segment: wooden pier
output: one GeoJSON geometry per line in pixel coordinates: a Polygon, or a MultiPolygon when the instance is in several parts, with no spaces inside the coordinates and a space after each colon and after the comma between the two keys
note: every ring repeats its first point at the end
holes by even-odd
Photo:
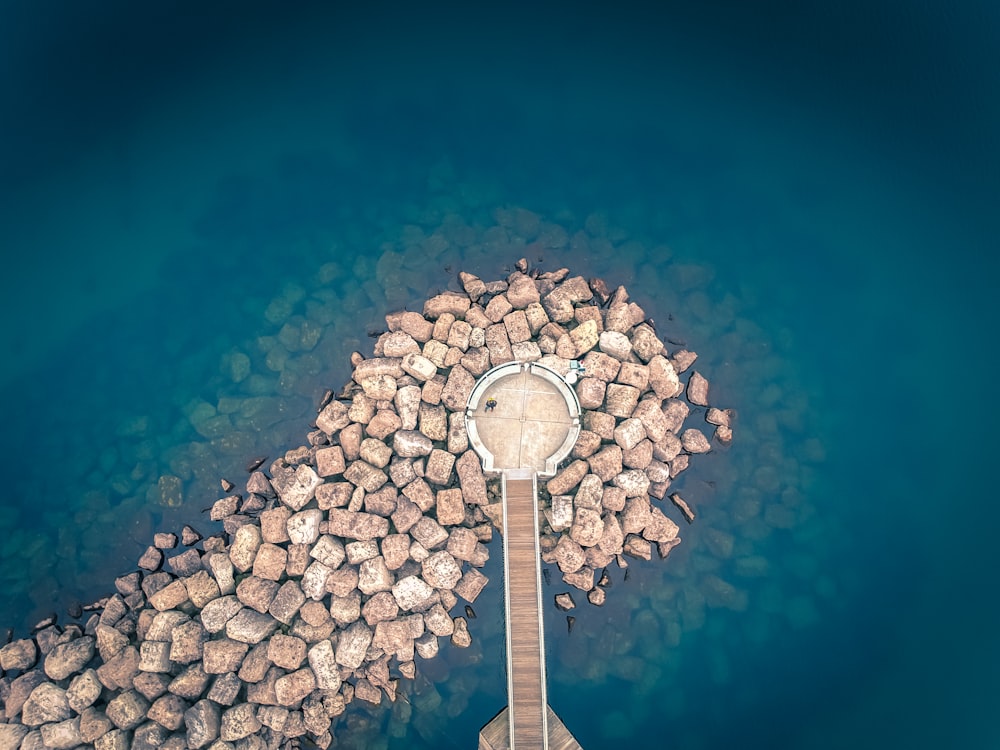
{"type": "Polygon", "coordinates": [[[480,731],[479,750],[583,750],[548,704],[539,541],[537,476],[554,474],[557,463],[569,453],[579,433],[579,404],[574,393],[557,373],[528,363],[510,363],[488,372],[477,384],[468,402],[466,420],[472,444],[482,458],[486,472],[502,475],[503,535],[508,705],[480,731]]]}

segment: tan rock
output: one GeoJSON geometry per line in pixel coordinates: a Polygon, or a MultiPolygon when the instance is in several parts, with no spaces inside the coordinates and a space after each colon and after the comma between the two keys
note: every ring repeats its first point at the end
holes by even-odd
{"type": "Polygon", "coordinates": [[[510,341],[507,334],[506,327],[502,324],[493,324],[486,328],[486,347],[489,353],[490,365],[494,367],[500,364],[512,361],[513,357],[510,341]]]}
{"type": "Polygon", "coordinates": [[[170,661],[176,664],[188,664],[202,659],[203,644],[208,640],[208,634],[200,623],[194,619],[176,626],[171,633],[170,661]]]}
{"type": "Polygon", "coordinates": [[[495,324],[500,322],[505,316],[514,309],[505,295],[501,294],[492,298],[485,307],[485,315],[490,322],[495,324]]]}
{"type": "Polygon", "coordinates": [[[280,622],[286,625],[290,624],[296,615],[306,602],[306,597],[298,581],[290,580],[282,584],[278,590],[268,609],[268,613],[280,622]]]}
{"type": "Polygon", "coordinates": [[[169,610],[174,609],[188,600],[187,590],[184,584],[183,580],[175,580],[149,597],[149,604],[159,611],[169,610]]]}
{"type": "Polygon", "coordinates": [[[359,621],[352,624],[340,633],[335,654],[336,661],[340,666],[356,669],[363,663],[373,636],[373,631],[364,623],[359,621]]]}
{"type": "MultiPolygon", "coordinates": [[[[634,325],[630,309],[626,301],[614,301],[608,307],[606,315],[605,326],[608,330],[619,333],[624,334],[630,331],[634,325]]],[[[629,347],[631,350],[631,343],[629,347]]]]}
{"type": "Polygon", "coordinates": [[[382,440],[369,437],[363,440],[360,447],[360,459],[380,469],[384,469],[388,465],[393,454],[392,448],[384,443],[382,440]]]}
{"type": "Polygon", "coordinates": [[[0,648],[0,667],[3,671],[12,670],[18,670],[27,671],[35,664],[38,657],[38,652],[35,642],[30,639],[20,639],[11,642],[0,648]]]}
{"type": "Polygon", "coordinates": [[[621,554],[623,550],[624,534],[622,527],[617,517],[614,513],[608,513],[603,519],[603,526],[601,538],[598,542],[598,546],[602,552],[608,555],[616,555],[621,554]]]}
{"type": "MultiPolygon", "coordinates": [[[[53,722],[60,722],[71,718],[71,711],[66,695],[66,691],[51,682],[43,681],[44,677],[39,673],[35,679],[39,683],[34,686],[20,708],[20,722],[30,727],[36,727],[53,722]]],[[[30,679],[28,684],[25,688],[30,687],[30,679]]]]}
{"type": "Polygon", "coordinates": [[[359,424],[350,424],[341,430],[339,434],[339,441],[345,456],[345,460],[350,461],[356,460],[359,456],[359,449],[363,434],[363,426],[359,424]]]}
{"type": "Polygon", "coordinates": [[[698,371],[694,371],[689,379],[687,387],[687,398],[693,404],[701,406],[708,406],[709,382],[698,371]]]}
{"type": "Polygon", "coordinates": [[[244,607],[230,620],[226,624],[226,635],[234,640],[253,645],[262,641],[278,629],[278,621],[269,615],[254,611],[248,607],[244,607]]]}
{"type": "Polygon", "coordinates": [[[399,613],[399,606],[390,591],[381,591],[374,594],[362,607],[361,614],[367,624],[374,628],[378,623],[395,619],[399,613]]]}
{"type": "Polygon", "coordinates": [[[641,324],[636,326],[631,335],[631,338],[633,350],[643,362],[649,362],[654,356],[663,354],[665,350],[662,342],[656,335],[655,331],[647,324],[641,324]]]}
{"type": "Polygon", "coordinates": [[[308,565],[304,573],[300,582],[301,589],[305,597],[317,601],[323,598],[327,592],[329,580],[331,575],[334,571],[322,563],[317,561],[308,565]]]}
{"type": "Polygon", "coordinates": [[[666,517],[658,507],[652,506],[650,509],[650,518],[642,532],[643,538],[653,542],[667,542],[677,537],[679,532],[678,526],[670,519],[666,517]]]}
{"type": "Polygon", "coordinates": [[[652,518],[651,513],[651,505],[648,497],[644,496],[638,497],[630,497],[626,502],[625,508],[621,516],[622,531],[626,534],[641,534],[644,528],[651,523],[652,518]]]}
{"type": "Polygon", "coordinates": [[[610,445],[588,458],[586,464],[590,472],[598,476],[604,483],[611,482],[622,470],[622,448],[618,445],[610,445]]]}
{"type": "Polygon", "coordinates": [[[474,559],[476,547],[479,542],[478,537],[472,529],[459,527],[451,530],[446,547],[447,552],[458,560],[467,561],[474,559]]]}
{"type": "Polygon", "coordinates": [[[485,505],[488,501],[485,480],[479,458],[471,448],[461,455],[455,465],[459,480],[464,502],[470,505],[485,505]]]}
{"type": "Polygon", "coordinates": [[[472,642],[471,635],[469,634],[467,622],[464,617],[456,617],[454,620],[455,627],[451,637],[451,641],[453,645],[459,648],[468,648],[472,642]]]}
{"type": "Polygon", "coordinates": [[[580,483],[573,502],[576,508],[586,508],[592,510],[600,510],[601,506],[601,499],[604,487],[603,482],[598,475],[592,473],[586,475],[580,483]]]}
{"type": "Polygon", "coordinates": [[[674,459],[682,450],[682,444],[680,438],[672,432],[668,431],[661,440],[654,443],[653,456],[657,461],[668,463],[674,459]]]}
{"type": "Polygon", "coordinates": [[[582,566],[579,570],[571,572],[564,573],[562,577],[564,582],[586,592],[591,590],[594,586],[594,569],[588,566],[582,566]]]}
{"type": "Polygon", "coordinates": [[[596,351],[591,351],[583,357],[581,363],[585,370],[587,376],[596,378],[609,383],[615,381],[621,369],[622,364],[617,360],[604,353],[596,351]]]}
{"type": "Polygon", "coordinates": [[[448,291],[429,298],[425,303],[423,309],[423,317],[428,320],[435,320],[443,314],[450,313],[457,319],[463,319],[472,302],[467,295],[448,291]]]}
{"type": "Polygon", "coordinates": [[[138,667],[141,672],[166,673],[172,669],[169,657],[170,643],[161,641],[146,641],[139,644],[139,662],[138,667]]]}
{"type": "Polygon", "coordinates": [[[563,573],[578,571],[584,565],[585,559],[585,552],[580,544],[568,536],[564,535],[559,538],[559,540],[553,551],[553,557],[558,566],[563,573]]]}
{"type": "Polygon", "coordinates": [[[357,565],[366,560],[371,559],[379,555],[379,543],[375,540],[351,542],[345,545],[346,559],[350,565],[357,565]]]}
{"type": "Polygon", "coordinates": [[[277,666],[289,670],[295,670],[299,668],[306,657],[306,643],[297,637],[275,633],[268,642],[267,657],[277,666]]]}
{"type": "Polygon", "coordinates": [[[676,397],[682,392],[683,388],[672,363],[661,355],[656,355],[648,361],[649,385],[660,399],[668,399],[676,397]]]}
{"type": "Polygon", "coordinates": [[[600,336],[597,323],[593,320],[588,320],[570,331],[569,335],[574,345],[574,356],[571,358],[580,358],[596,346],[597,346],[600,336]]]}
{"type": "Polygon", "coordinates": [[[433,441],[446,441],[448,436],[448,415],[444,406],[421,403],[419,410],[418,423],[420,432],[433,441]]]}
{"type": "Polygon", "coordinates": [[[362,385],[367,391],[354,394],[348,416],[351,421],[362,424],[367,425],[375,415],[379,398],[396,392],[395,380],[387,376],[380,376],[376,378],[366,379],[362,385]]]}
{"type": "Polygon", "coordinates": [[[417,478],[402,489],[402,494],[421,509],[425,513],[435,506],[435,496],[429,485],[421,478],[417,478]]]}
{"type": "Polygon", "coordinates": [[[645,470],[650,464],[652,460],[653,450],[653,443],[648,439],[643,439],[631,449],[623,451],[622,460],[625,467],[645,470]]]}
{"type": "Polygon", "coordinates": [[[446,451],[438,449],[434,449],[428,458],[425,469],[425,480],[433,484],[440,485],[447,485],[451,482],[452,476],[452,470],[456,460],[454,455],[446,451]]]}
{"type": "Polygon", "coordinates": [[[679,432],[689,414],[689,407],[683,401],[676,399],[672,399],[667,402],[663,408],[664,416],[667,422],[668,431],[675,433],[679,432]]]}
{"type": "Polygon", "coordinates": [[[61,681],[78,672],[87,664],[94,655],[96,638],[90,636],[83,636],[55,646],[46,656],[44,662],[44,671],[49,678],[55,681],[61,681]]]}
{"type": "Polygon", "coordinates": [[[274,470],[271,483],[282,502],[294,511],[301,510],[314,496],[315,489],[322,481],[309,464],[302,464],[295,468],[289,467],[274,470]]]}
{"type": "Polygon", "coordinates": [[[670,473],[670,468],[668,464],[655,459],[652,459],[645,468],[646,474],[652,483],[669,483],[671,478],[670,473]]]}
{"type": "Polygon", "coordinates": [[[573,458],[587,459],[597,451],[601,444],[601,437],[595,433],[588,430],[581,430],[576,443],[571,454],[573,458]]]}
{"type": "Polygon", "coordinates": [[[489,579],[477,569],[471,568],[464,573],[454,589],[454,593],[470,603],[474,602],[485,587],[489,579]]]}
{"type": "Polygon", "coordinates": [[[415,457],[429,455],[433,449],[432,441],[425,435],[419,432],[412,430],[404,430],[395,433],[393,440],[393,450],[397,455],[405,457],[415,457]]]}
{"type": "Polygon", "coordinates": [[[243,579],[238,585],[236,591],[237,597],[241,603],[261,613],[266,613],[278,590],[279,584],[272,580],[268,580],[251,575],[243,579]]]}
{"type": "Polygon", "coordinates": [[[375,357],[360,362],[355,368],[352,374],[353,379],[360,384],[361,381],[366,378],[385,375],[395,379],[402,377],[403,375],[400,358],[380,357],[375,357]]]}
{"type": "Polygon", "coordinates": [[[451,411],[460,411],[465,409],[470,394],[475,384],[475,377],[460,364],[453,367],[448,376],[440,401],[451,411]]]}
{"type": "Polygon", "coordinates": [[[336,569],[345,560],[346,552],[343,543],[334,537],[328,534],[324,534],[318,538],[309,551],[309,556],[313,559],[317,560],[332,569],[336,569]]]}
{"type": "MultiPolygon", "coordinates": [[[[105,713],[115,726],[123,730],[133,729],[144,721],[150,705],[140,694],[133,690],[127,690],[109,701],[105,713]]],[[[27,703],[24,709],[27,710],[27,703]]]]}
{"type": "Polygon", "coordinates": [[[643,470],[636,469],[626,469],[613,479],[614,484],[624,490],[628,498],[645,496],[648,492],[650,481],[643,470]]]}
{"type": "Polygon", "coordinates": [[[202,668],[206,674],[224,674],[237,671],[241,665],[249,648],[248,644],[226,638],[207,641],[203,647],[203,657],[202,668]]]}
{"type": "Polygon", "coordinates": [[[694,362],[697,358],[697,354],[683,349],[675,352],[671,360],[676,372],[681,373],[685,372],[694,362]]]}
{"type": "Polygon", "coordinates": [[[573,500],[572,496],[566,495],[553,495],[551,498],[551,507],[548,519],[553,531],[558,532],[569,529],[572,524],[573,518],[573,500]]]}
{"type": "Polygon", "coordinates": [[[330,598],[330,613],[332,617],[338,625],[343,626],[348,625],[360,619],[361,600],[359,592],[355,591],[345,596],[339,596],[333,593],[330,598]]]}
{"type": "Polygon", "coordinates": [[[571,538],[582,547],[590,547],[596,545],[602,538],[604,527],[600,513],[592,509],[580,507],[576,509],[573,523],[570,533],[571,538]]]}
{"type": "Polygon", "coordinates": [[[472,327],[467,321],[461,320],[455,320],[449,329],[448,336],[445,343],[450,347],[459,349],[463,352],[467,351],[470,345],[470,338],[472,327]]]}
{"type": "Polygon", "coordinates": [[[362,487],[368,492],[375,492],[387,482],[388,478],[384,471],[362,460],[358,460],[352,462],[344,473],[344,477],[353,484],[357,486],[362,487]]]}
{"type": "Polygon", "coordinates": [[[634,534],[629,534],[626,538],[624,546],[624,554],[640,559],[650,560],[652,556],[652,546],[650,542],[634,534]]]}
{"type": "Polygon", "coordinates": [[[100,696],[102,690],[102,686],[94,669],[87,669],[74,676],[65,694],[69,706],[74,712],[81,713],[88,707],[94,704],[100,696]]]}
{"type": "Polygon", "coordinates": [[[437,592],[425,581],[419,577],[411,575],[398,580],[392,587],[392,592],[401,610],[419,612],[428,608],[438,601],[437,592]]]}
{"type": "MultiPolygon", "coordinates": [[[[394,433],[402,427],[402,421],[398,415],[390,409],[379,409],[365,428],[365,432],[371,437],[381,441],[386,439],[390,435],[394,433]]],[[[350,466],[344,473],[345,478],[349,478],[350,466]]]]}
{"type": "Polygon", "coordinates": [[[242,703],[225,710],[222,714],[220,725],[220,739],[224,742],[235,742],[251,735],[260,730],[261,725],[256,715],[256,706],[252,703],[242,703]]]}
{"type": "Polygon", "coordinates": [[[397,314],[390,323],[390,316],[386,317],[388,325],[390,330],[399,330],[404,332],[420,343],[428,341],[433,334],[433,325],[417,312],[411,311],[407,311],[397,314]]]}
{"type": "Polygon", "coordinates": [[[564,495],[577,486],[589,470],[588,462],[581,460],[576,460],[563,470],[547,482],[547,489],[551,495],[564,495]]]}
{"type": "Polygon", "coordinates": [[[253,567],[253,576],[278,582],[284,576],[287,562],[287,552],[285,548],[271,543],[263,542],[258,550],[253,567]]]}
{"type": "Polygon", "coordinates": [[[604,440],[612,441],[614,437],[613,433],[616,426],[616,421],[615,417],[607,413],[599,411],[585,411],[583,420],[585,429],[594,433],[604,440]]]}
{"type": "Polygon", "coordinates": [[[384,558],[378,556],[360,563],[358,574],[358,588],[364,595],[370,595],[382,591],[389,591],[394,583],[394,576],[387,568],[384,558]]]}
{"type": "Polygon", "coordinates": [[[236,596],[229,595],[221,597],[210,602],[203,608],[199,615],[202,624],[209,633],[215,633],[220,631],[225,627],[226,623],[242,609],[242,604],[236,596]]]}
{"type": "Polygon", "coordinates": [[[607,386],[605,401],[605,410],[610,414],[616,417],[627,418],[631,416],[638,403],[640,393],[639,389],[632,386],[612,383],[607,386]]]}
{"type": "Polygon", "coordinates": [[[137,649],[132,646],[127,646],[109,660],[96,669],[101,684],[110,690],[120,690],[127,689],[133,684],[133,680],[137,673],[140,657],[137,649]]]}
{"type": "Polygon", "coordinates": [[[485,331],[482,329],[473,329],[473,335],[478,332],[482,334],[482,345],[478,346],[472,345],[463,356],[460,361],[461,366],[467,370],[472,375],[476,377],[480,376],[488,370],[490,366],[489,350],[485,347],[485,331]]]}
{"type": "Polygon", "coordinates": [[[576,387],[576,391],[582,408],[595,410],[600,409],[603,404],[607,385],[605,381],[591,377],[585,377],[578,381],[576,387]]]}
{"type": "Polygon", "coordinates": [[[697,429],[693,428],[689,428],[682,433],[681,440],[683,449],[689,453],[694,454],[699,454],[711,451],[711,446],[704,434],[697,429]]]}
{"type": "Polygon", "coordinates": [[[616,443],[624,452],[632,449],[646,438],[645,428],[640,420],[635,418],[628,418],[619,424],[614,431],[614,438],[616,443]]]}
{"type": "MultiPolygon", "coordinates": [[[[632,345],[627,336],[616,328],[611,328],[611,330],[606,330],[600,334],[599,341],[600,350],[604,353],[622,362],[628,361],[632,352],[632,345]]],[[[609,309],[609,318],[612,313],[609,309]]]]}
{"type": "Polygon", "coordinates": [[[730,427],[731,424],[732,414],[731,410],[724,410],[712,407],[707,410],[705,420],[710,424],[721,426],[730,427]]]}
{"type": "Polygon", "coordinates": [[[623,362],[616,381],[621,384],[633,386],[641,392],[646,390],[648,383],[648,367],[644,365],[627,362],[623,362]]]}
{"type": "Polygon", "coordinates": [[[447,439],[447,450],[457,456],[461,455],[469,449],[469,443],[464,414],[457,412],[449,415],[449,423],[447,439]]]}
{"type": "Polygon", "coordinates": [[[515,273],[510,280],[506,296],[512,306],[519,311],[533,306],[537,306],[542,309],[539,304],[540,298],[539,292],[534,280],[525,274],[515,273]]]}
{"type": "Polygon", "coordinates": [[[379,342],[382,348],[382,355],[386,357],[397,358],[401,358],[410,353],[418,353],[420,350],[420,344],[410,335],[404,331],[400,330],[387,333],[381,336],[379,342]]]}
{"type": "Polygon", "coordinates": [[[430,555],[422,564],[422,576],[427,583],[434,588],[451,589],[457,584],[462,575],[460,564],[447,550],[440,550],[430,555]]]}
{"type": "Polygon", "coordinates": [[[348,415],[349,406],[337,400],[333,400],[323,409],[317,417],[316,422],[317,428],[321,430],[328,435],[333,435],[348,425],[350,421],[348,415]]]}
{"type": "Polygon", "coordinates": [[[341,683],[340,672],[335,657],[333,645],[329,639],[323,639],[309,648],[308,657],[309,666],[315,677],[317,690],[334,691],[339,690],[341,683]]]}
{"type": "Polygon", "coordinates": [[[386,567],[391,571],[397,571],[409,558],[410,536],[405,533],[399,533],[397,534],[391,534],[382,539],[381,546],[381,553],[386,563],[386,567]]]}
{"type": "Polygon", "coordinates": [[[410,353],[403,357],[401,366],[404,372],[411,376],[419,382],[424,382],[434,377],[437,373],[438,366],[430,359],[418,353],[410,353]]]}

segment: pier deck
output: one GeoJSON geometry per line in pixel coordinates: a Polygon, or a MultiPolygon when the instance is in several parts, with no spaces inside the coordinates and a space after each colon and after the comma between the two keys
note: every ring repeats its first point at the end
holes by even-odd
{"type": "Polygon", "coordinates": [[[480,731],[479,750],[581,750],[580,746],[547,703],[544,630],[542,613],[537,486],[537,475],[552,475],[558,462],[568,454],[579,433],[579,405],[574,394],[556,373],[532,365],[512,363],[483,376],[471,395],[466,416],[471,442],[483,459],[484,470],[502,476],[504,566],[507,661],[508,705],[480,731]],[[486,405],[492,398],[494,402],[488,411],[486,405]]]}

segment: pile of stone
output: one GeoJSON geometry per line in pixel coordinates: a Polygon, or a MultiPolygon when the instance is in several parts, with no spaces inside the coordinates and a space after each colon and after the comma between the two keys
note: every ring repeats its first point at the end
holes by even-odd
{"type": "MultiPolygon", "coordinates": [[[[352,700],[395,700],[399,678],[415,676],[415,656],[433,658],[443,637],[459,648],[471,644],[467,620],[450,614],[460,598],[472,604],[488,582],[480,571],[501,509],[465,433],[464,408],[477,378],[493,366],[515,360],[540,362],[565,375],[583,368],[576,386],[585,417],[570,464],[549,481],[544,498],[543,558],[558,565],[566,581],[602,604],[603,588],[594,584],[595,571],[626,554],[649,559],[654,544],[663,557],[679,539],[677,526],[649,498],[664,499],[672,479],[687,467],[689,456],[712,448],[703,432],[683,426],[691,404],[707,406],[708,381],[694,372],[683,386],[679,377],[696,359],[686,350],[668,354],[645,315],[621,287],[611,294],[601,281],[568,276],[568,270],[530,275],[524,260],[508,279],[489,283],[469,274],[460,275],[465,294],[449,292],[429,298],[422,312],[391,313],[371,359],[355,353],[352,381],[337,395],[326,394],[307,443],[250,475],[243,494],[227,494],[210,509],[225,532],[205,539],[188,526],[179,536],[159,533],[139,561],[139,569],[116,580],[117,593],[98,604],[84,625],[43,623],[32,636],[0,648],[0,748],[208,748],[212,750],[290,747],[303,737],[323,748],[332,744],[332,724],[352,700]]],[[[730,413],[710,408],[706,416],[721,444],[731,440],[730,413]]],[[[690,522],[695,514],[676,493],[671,497],[690,522]]]]}

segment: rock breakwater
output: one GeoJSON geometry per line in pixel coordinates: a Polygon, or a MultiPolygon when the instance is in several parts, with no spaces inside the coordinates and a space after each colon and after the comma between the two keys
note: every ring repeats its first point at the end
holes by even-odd
{"type": "MultiPolygon", "coordinates": [[[[481,570],[502,508],[496,488],[470,447],[463,415],[477,377],[505,361],[539,361],[573,382],[584,411],[583,428],[571,457],[541,492],[543,560],[557,565],[565,582],[601,605],[606,593],[595,573],[612,562],[667,554],[680,541],[678,525],[659,507],[673,480],[688,467],[689,458],[732,440],[731,412],[713,408],[704,413],[713,435],[687,423],[693,408],[708,407],[709,382],[692,368],[697,355],[682,349],[669,353],[642,309],[620,288],[559,271],[537,274],[523,259],[505,280],[487,282],[466,272],[460,275],[463,292],[446,292],[427,299],[422,312],[391,313],[369,359],[356,353],[352,380],[325,397],[305,444],[252,471],[243,490],[215,501],[210,516],[223,530],[205,538],[189,527],[179,534],[158,534],[133,572],[116,579],[116,593],[96,604],[83,624],[43,623],[32,636],[0,648],[0,750],[11,748],[271,748],[296,746],[303,737],[323,748],[332,745],[334,723],[352,701],[396,700],[398,680],[415,676],[417,659],[436,656],[442,637],[461,649],[472,643],[467,619],[452,613],[460,599],[471,605],[489,581],[481,570]]],[[[695,511],[675,492],[664,508],[692,522],[695,511]]]]}

